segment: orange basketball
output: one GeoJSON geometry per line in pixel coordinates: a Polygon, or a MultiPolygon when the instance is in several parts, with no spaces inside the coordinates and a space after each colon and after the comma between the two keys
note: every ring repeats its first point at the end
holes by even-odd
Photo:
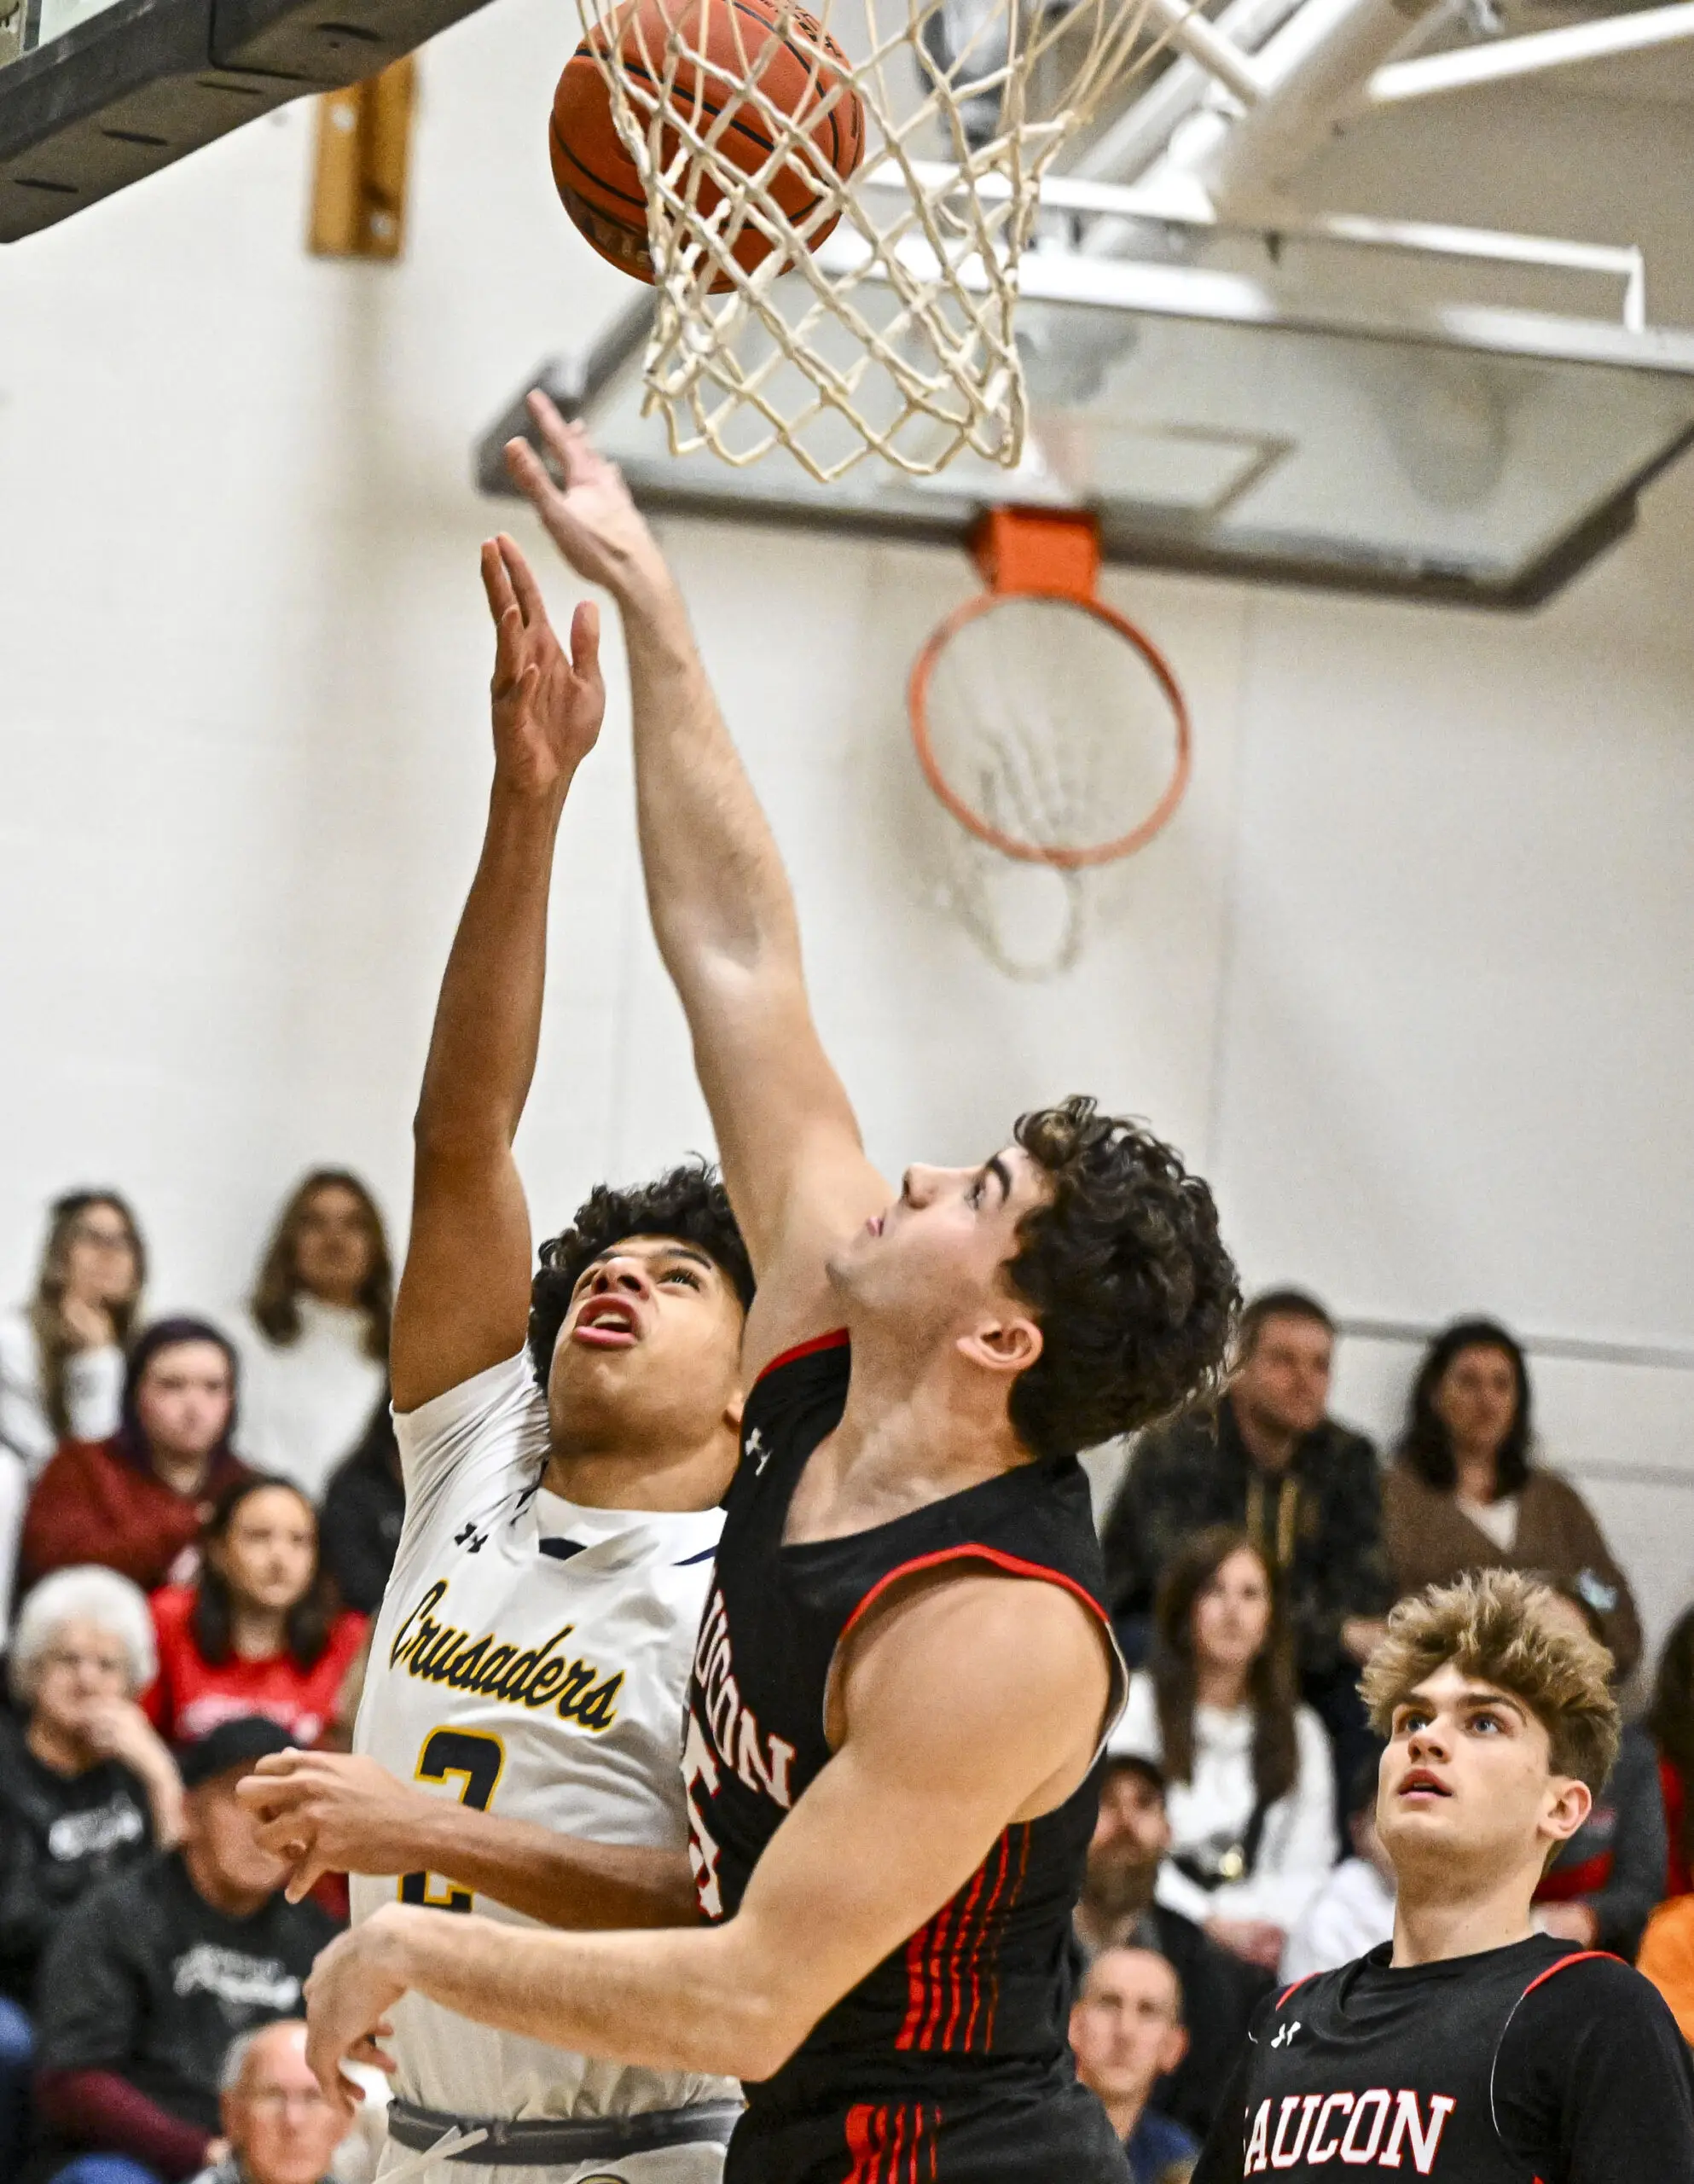
{"type": "MultiPolygon", "coordinates": [[[[664,82],[667,41],[674,29],[685,49],[677,63],[670,102],[700,136],[711,137],[721,160],[751,175],[758,172],[774,150],[774,123],[748,88],[754,83],[768,104],[804,127],[803,143],[765,178],[769,196],[797,224],[816,206],[832,177],[846,179],[856,171],[864,150],[864,113],[857,90],[844,84],[846,56],[809,15],[772,0],[633,0],[617,20],[623,68],[636,85],[664,82]],[[809,127],[805,118],[822,107],[809,127]]],[[[638,279],[653,281],[644,186],[616,131],[610,93],[587,38],[565,67],[555,92],[549,134],[551,165],[559,195],[578,229],[600,255],[638,279]]],[[[742,226],[731,253],[742,269],[751,271],[777,246],[751,221],[742,226]]],[[[689,195],[698,213],[708,216],[722,202],[722,191],[703,172],[689,195]]],[[[666,128],[660,135],[661,155],[668,164],[680,147],[676,135],[666,128]]],[[[821,224],[808,241],[820,242],[835,226],[838,213],[821,224]]],[[[731,287],[729,276],[719,275],[714,290],[731,287]]]]}

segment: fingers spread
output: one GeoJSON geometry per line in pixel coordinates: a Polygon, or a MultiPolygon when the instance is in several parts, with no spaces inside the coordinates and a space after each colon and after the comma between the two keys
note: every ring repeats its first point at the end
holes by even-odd
{"type": "Polygon", "coordinates": [[[548,619],[543,597],[526,561],[515,540],[502,533],[496,542],[506,573],[526,626],[545,625],[548,619]]]}
{"type": "Polygon", "coordinates": [[[481,549],[480,563],[483,583],[491,616],[498,626],[507,610],[517,603],[502,549],[502,541],[484,541],[481,549]]]}

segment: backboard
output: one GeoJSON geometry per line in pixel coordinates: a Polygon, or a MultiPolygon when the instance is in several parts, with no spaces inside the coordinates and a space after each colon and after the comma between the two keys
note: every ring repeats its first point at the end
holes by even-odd
{"type": "Polygon", "coordinates": [[[122,189],[273,107],[310,92],[361,80],[485,3],[482,0],[0,0],[0,241],[15,242],[122,189]]]}
{"type": "MultiPolygon", "coordinates": [[[[933,479],[912,479],[873,463],[824,488],[781,448],[745,468],[670,451],[662,419],[642,412],[641,359],[652,306],[641,296],[587,354],[548,360],[531,377],[590,427],[649,509],[891,538],[964,543],[986,508],[1004,504],[1091,508],[1107,560],[1501,607],[1529,607],[1548,597],[1633,525],[1639,493],[1694,439],[1694,334],[1648,328],[1636,253],[1454,230],[1332,220],[1270,234],[1146,212],[1134,191],[1063,179],[1044,185],[1047,232],[1022,262],[1018,336],[1032,403],[1031,442],[1016,471],[964,456],[933,479]],[[1602,282],[1622,286],[1619,316],[1570,311],[1602,282]]],[[[484,491],[509,491],[500,449],[525,423],[521,398],[491,427],[476,458],[484,491]]]]}

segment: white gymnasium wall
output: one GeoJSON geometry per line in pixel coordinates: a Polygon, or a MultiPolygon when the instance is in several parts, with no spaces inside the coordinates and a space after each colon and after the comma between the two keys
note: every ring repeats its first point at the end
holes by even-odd
{"type": "MultiPolygon", "coordinates": [[[[134,1193],[156,1246],[158,1304],[222,1303],[239,1291],[279,1194],[313,1159],[353,1163],[403,1215],[409,1118],[437,975],[480,828],[488,649],[474,548],[496,520],[536,531],[470,490],[470,444],[538,357],[589,338],[624,288],[574,240],[550,195],[540,117],[569,33],[541,0],[501,0],[426,55],[409,256],[398,268],[322,265],[301,250],[310,113],[293,108],[0,259],[0,1275],[15,1293],[28,1278],[43,1198],[73,1180],[115,1178],[134,1193]]],[[[1047,990],[1007,985],[926,897],[930,815],[903,741],[902,672],[919,636],[971,581],[951,555],[674,526],[669,534],[725,705],[777,825],[800,896],[820,1014],[881,1159],[974,1156],[1018,1107],[1081,1085],[1152,1116],[1214,1173],[1250,1280],[1305,1279],[1348,1315],[1413,1326],[1485,1304],[1540,1334],[1694,1352],[1687,1237],[1690,884],[1694,465],[1649,497],[1641,531],[1550,610],[1522,622],[1135,575],[1108,582],[1167,643],[1193,700],[1200,745],[1195,787],[1176,824],[1111,886],[1110,924],[1076,973],[1047,990]]],[[[631,1175],[707,1138],[678,1018],[647,938],[635,863],[621,699],[564,834],[545,1059],[521,1148],[538,1219],[554,1223],[599,1174],[631,1175]]],[[[1694,156],[1686,109],[1516,92],[1432,109],[1332,154],[1322,186],[1348,207],[1503,221],[1650,245],[1658,316],[1694,322],[1694,156]]],[[[1686,1369],[1586,1361],[1541,1368],[1548,1448],[1592,1486],[1661,1625],[1691,1589],[1686,1369]]],[[[1343,1355],[1343,1407],[1387,1429],[1411,1354],[1404,1343],[1356,1343],[1343,1355]]]]}

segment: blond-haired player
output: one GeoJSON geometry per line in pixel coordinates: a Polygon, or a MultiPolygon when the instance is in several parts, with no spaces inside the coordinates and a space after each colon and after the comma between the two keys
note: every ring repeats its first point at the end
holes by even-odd
{"type": "Polygon", "coordinates": [[[1549,1859],[1581,1824],[1614,1760],[1620,1731],[1606,1650],[1573,1629],[1548,1590],[1520,1573],[1489,1570],[1401,1602],[1361,1682],[1374,1725],[1389,1741],[1381,1766],[1377,1821],[1399,1886],[1394,1940],[1341,1970],[1314,1975],[1267,2001],[1196,2173],[1196,2184],[1222,2184],[1274,2173],[1302,2184],[1360,2173],[1435,2178],[1441,2184],[1640,2184],[1694,2178],[1694,2070],[1670,2014],[1650,1984],[1621,1961],[1533,1931],[1530,1902],[1549,1859]]]}

